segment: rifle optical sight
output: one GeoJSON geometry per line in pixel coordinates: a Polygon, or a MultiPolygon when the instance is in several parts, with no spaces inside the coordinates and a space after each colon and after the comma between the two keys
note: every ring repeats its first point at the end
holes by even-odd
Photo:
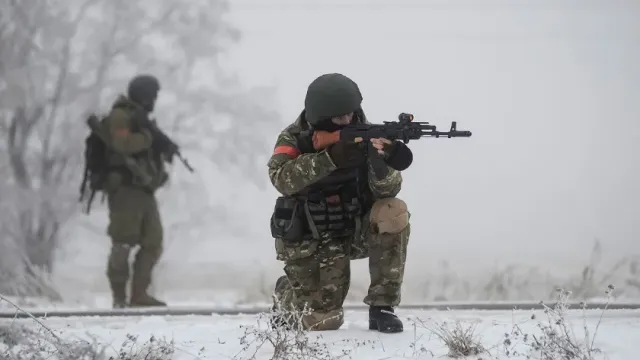
{"type": "Polygon", "coordinates": [[[400,113],[398,116],[399,121],[402,122],[409,122],[413,120],[414,118],[413,114],[405,113],[400,113]]]}

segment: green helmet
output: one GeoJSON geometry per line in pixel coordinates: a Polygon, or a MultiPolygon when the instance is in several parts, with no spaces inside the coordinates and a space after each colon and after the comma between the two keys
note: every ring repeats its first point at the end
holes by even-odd
{"type": "Polygon", "coordinates": [[[160,87],[160,83],[156,77],[151,75],[144,74],[142,75],[138,75],[131,79],[128,85],[128,95],[130,99],[144,106],[149,111],[153,111],[154,106],[160,87]]]}
{"type": "Polygon", "coordinates": [[[340,116],[360,109],[363,98],[358,86],[354,81],[344,75],[337,73],[331,73],[322,75],[312,81],[308,88],[305,99],[305,116],[307,121],[313,125],[317,125],[324,120],[336,116],[340,116]]]}

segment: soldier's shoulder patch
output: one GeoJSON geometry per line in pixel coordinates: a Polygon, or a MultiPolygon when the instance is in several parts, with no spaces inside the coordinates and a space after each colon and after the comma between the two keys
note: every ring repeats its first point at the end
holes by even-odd
{"type": "Polygon", "coordinates": [[[115,130],[115,135],[120,137],[127,136],[131,133],[130,132],[129,128],[119,128],[115,130]]]}

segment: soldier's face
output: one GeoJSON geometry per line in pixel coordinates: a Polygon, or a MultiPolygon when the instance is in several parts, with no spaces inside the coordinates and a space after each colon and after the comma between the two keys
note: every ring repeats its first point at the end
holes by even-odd
{"type": "Polygon", "coordinates": [[[340,116],[334,117],[331,119],[334,124],[342,126],[349,125],[352,121],[354,115],[354,111],[350,113],[340,116]]]}

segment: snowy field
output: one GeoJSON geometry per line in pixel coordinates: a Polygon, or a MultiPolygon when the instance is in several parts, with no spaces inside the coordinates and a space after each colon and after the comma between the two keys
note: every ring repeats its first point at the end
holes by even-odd
{"type": "MultiPolygon", "coordinates": [[[[534,336],[541,341],[552,339],[542,335],[541,324],[548,325],[551,320],[541,311],[447,311],[404,311],[400,309],[398,313],[405,321],[405,332],[400,334],[383,334],[367,330],[367,314],[363,312],[347,312],[345,323],[339,331],[307,334],[306,340],[276,333],[269,329],[267,319],[261,315],[175,317],[52,318],[41,320],[42,325],[28,319],[0,321],[1,329],[25,327],[40,334],[38,344],[42,345],[51,336],[45,327],[66,341],[90,340],[105,347],[108,356],[124,352],[131,355],[131,359],[142,359],[152,351],[152,359],[252,359],[254,353],[257,360],[274,358],[274,347],[267,342],[262,345],[259,338],[283,336],[279,344],[287,344],[290,352],[283,358],[373,360],[446,358],[449,351],[446,344],[436,335],[441,328],[453,330],[457,321],[463,329],[475,326],[474,337],[489,352],[467,357],[471,359],[526,359],[531,349],[523,339],[525,333],[529,344],[534,336]],[[305,351],[316,351],[314,356],[296,357],[295,344],[304,344],[305,351]],[[516,350],[521,355],[507,356],[506,349],[516,350]],[[517,328],[522,335],[515,334],[517,328]]],[[[566,320],[573,328],[578,344],[583,340],[583,324],[587,326],[592,337],[600,320],[594,347],[603,351],[595,359],[630,360],[639,358],[636,343],[640,332],[640,311],[632,310],[607,311],[601,319],[602,312],[593,310],[584,314],[580,311],[569,311],[566,320]]]]}

